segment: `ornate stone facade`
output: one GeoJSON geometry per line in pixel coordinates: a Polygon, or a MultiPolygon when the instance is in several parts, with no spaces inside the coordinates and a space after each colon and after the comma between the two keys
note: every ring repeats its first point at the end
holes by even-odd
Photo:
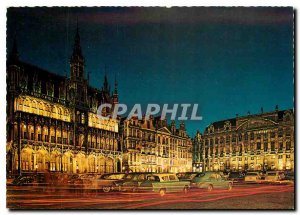
{"type": "Polygon", "coordinates": [[[203,148],[203,139],[202,135],[198,130],[194,138],[193,139],[193,171],[198,172],[202,172],[204,170],[203,165],[203,156],[202,152],[203,148]]]}
{"type": "Polygon", "coordinates": [[[134,172],[177,172],[192,171],[192,142],[186,133],[185,125],[181,121],[179,129],[177,129],[174,120],[169,127],[166,120],[160,120],[160,118],[155,118],[151,117],[147,120],[139,120],[135,118],[129,119],[131,120],[124,119],[122,125],[121,130],[123,134],[123,162],[124,168],[134,172]]]}
{"type": "MultiPolygon", "coordinates": [[[[205,170],[229,170],[233,171],[252,170],[294,170],[294,115],[293,110],[289,110],[279,111],[277,106],[275,111],[258,114],[244,116],[216,122],[213,123],[206,128],[203,135],[199,141],[202,145],[201,150],[201,164],[205,170]]],[[[195,165],[200,160],[194,160],[195,165]]]]}
{"type": "Polygon", "coordinates": [[[17,47],[15,42],[7,62],[7,169],[8,173],[16,173],[36,171],[40,172],[51,171],[56,171],[70,173],[100,173],[122,171],[122,152],[121,139],[119,135],[119,120],[100,120],[96,114],[98,106],[103,103],[109,103],[113,105],[118,103],[117,85],[112,93],[106,76],[101,90],[89,86],[85,73],[84,65],[85,61],[81,50],[79,32],[77,28],[73,50],[70,61],[70,78],[60,76],[24,62],[19,59],[17,47]]]}

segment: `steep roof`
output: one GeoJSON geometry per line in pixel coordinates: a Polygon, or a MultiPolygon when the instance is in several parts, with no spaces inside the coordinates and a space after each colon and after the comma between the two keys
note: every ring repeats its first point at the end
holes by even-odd
{"type": "Polygon", "coordinates": [[[41,90],[43,94],[46,94],[46,84],[50,79],[54,85],[54,97],[58,97],[59,92],[59,85],[66,82],[66,77],[53,73],[39,67],[35,66],[31,64],[20,61],[19,64],[23,70],[24,72],[28,77],[28,90],[32,91],[33,89],[34,84],[33,83],[37,80],[41,81],[41,90]]]}
{"type": "MultiPolygon", "coordinates": [[[[214,127],[214,129],[223,129],[226,122],[228,121],[232,124],[230,125],[234,127],[236,126],[236,120],[240,118],[229,118],[231,119],[220,120],[222,121],[217,121],[212,123],[204,129],[207,131],[209,126],[213,125],[214,127]]],[[[278,121],[282,121],[283,119],[284,113],[287,111],[293,111],[292,109],[288,109],[286,110],[282,110],[277,112],[277,113],[278,115],[278,121]]],[[[241,118],[248,117],[263,116],[267,114],[271,114],[276,113],[276,111],[272,112],[271,112],[260,114],[254,114],[247,116],[241,116],[241,118]]]]}

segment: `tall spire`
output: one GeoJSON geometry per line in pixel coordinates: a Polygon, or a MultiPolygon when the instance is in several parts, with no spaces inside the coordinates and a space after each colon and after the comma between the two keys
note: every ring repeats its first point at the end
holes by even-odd
{"type": "Polygon", "coordinates": [[[108,80],[107,79],[106,64],[105,67],[105,74],[104,79],[103,88],[105,92],[109,92],[108,80]]]}
{"type": "Polygon", "coordinates": [[[85,79],[84,65],[85,61],[83,56],[82,53],[80,42],[79,30],[78,25],[78,20],[77,22],[75,35],[73,48],[73,52],[70,59],[71,69],[71,76],[70,74],[71,79],[78,79],[82,80],[85,79]]]}
{"type": "Polygon", "coordinates": [[[114,94],[117,95],[118,93],[118,88],[117,90],[118,85],[116,75],[115,73],[115,83],[114,94]]]}
{"type": "Polygon", "coordinates": [[[75,38],[74,42],[73,51],[71,59],[71,61],[82,60],[82,61],[84,60],[83,57],[81,49],[80,40],[79,29],[78,24],[78,20],[77,18],[76,31],[75,38]]]}
{"type": "Polygon", "coordinates": [[[9,55],[8,60],[10,63],[14,63],[18,62],[19,58],[19,55],[17,45],[16,34],[14,37],[12,49],[10,54],[9,55]]]}

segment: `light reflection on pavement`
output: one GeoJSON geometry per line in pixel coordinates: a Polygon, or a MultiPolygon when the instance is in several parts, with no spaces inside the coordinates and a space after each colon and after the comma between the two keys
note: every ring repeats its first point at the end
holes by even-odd
{"type": "MultiPolygon", "coordinates": [[[[217,201],[219,202],[230,199],[233,201],[238,198],[240,202],[245,197],[262,195],[263,194],[271,194],[280,195],[284,193],[294,193],[294,186],[288,185],[246,184],[236,185],[231,191],[226,190],[216,189],[210,192],[205,190],[197,189],[191,189],[187,194],[179,193],[169,193],[163,197],[161,197],[156,193],[149,192],[145,193],[119,192],[112,192],[106,193],[93,189],[85,189],[74,187],[53,187],[31,186],[25,186],[21,187],[9,186],[7,188],[7,207],[15,209],[138,209],[163,207],[172,209],[174,205],[183,203],[190,204],[196,204],[195,207],[201,209],[201,204],[217,201]]],[[[190,208],[182,207],[186,209],[190,208]]]]}

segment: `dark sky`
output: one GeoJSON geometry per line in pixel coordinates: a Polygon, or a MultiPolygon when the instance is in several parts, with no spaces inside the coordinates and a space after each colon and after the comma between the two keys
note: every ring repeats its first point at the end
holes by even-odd
{"type": "Polygon", "coordinates": [[[293,80],[293,8],[199,8],[195,7],[187,8],[106,8],[9,8],[7,15],[7,49],[11,49],[13,36],[16,32],[20,54],[22,60],[59,74],[69,73],[69,58],[71,54],[77,18],[80,31],[82,47],[86,62],[86,71],[90,71],[90,82],[92,86],[101,88],[103,82],[104,68],[106,64],[109,81],[113,85],[115,74],[118,80],[120,102],[131,105],[135,103],[145,104],[150,103],[195,103],[199,104],[199,115],[204,116],[202,121],[187,121],[188,134],[193,135],[197,129],[202,132],[208,124],[215,121],[235,117],[236,113],[246,115],[248,111],[252,113],[259,113],[262,106],[265,111],[272,111],[278,103],[280,109],[292,108],[294,91],[293,80]]]}

